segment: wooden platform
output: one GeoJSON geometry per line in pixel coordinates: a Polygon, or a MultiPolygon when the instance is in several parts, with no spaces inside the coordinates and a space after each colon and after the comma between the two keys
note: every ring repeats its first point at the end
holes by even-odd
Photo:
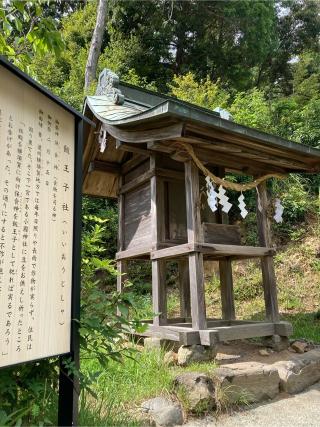
{"type": "MultiPolygon", "coordinates": [[[[174,319],[171,319],[170,324],[162,326],[155,326],[147,321],[148,325],[148,329],[143,333],[139,333],[139,336],[149,337],[150,336],[178,342],[182,345],[190,345],[199,344],[207,346],[213,346],[223,341],[236,340],[257,337],[263,337],[275,335],[288,336],[292,335],[292,326],[289,322],[247,321],[236,320],[232,321],[227,321],[220,319],[207,319],[207,329],[201,330],[193,330],[190,322],[174,323],[174,319]]],[[[179,321],[181,319],[175,319],[179,321]]]]}
{"type": "Polygon", "coordinates": [[[233,260],[240,259],[260,258],[267,256],[272,256],[276,253],[275,249],[266,247],[260,247],[237,245],[214,244],[208,243],[184,243],[179,245],[169,244],[161,246],[167,246],[162,249],[154,250],[149,246],[139,247],[140,246],[119,252],[115,255],[117,260],[126,259],[137,259],[137,258],[154,260],[161,259],[179,258],[195,252],[202,253],[206,259],[210,259],[213,260],[227,257],[233,260]]]}
{"type": "Polygon", "coordinates": [[[276,254],[273,248],[236,245],[213,244],[207,243],[187,243],[185,244],[179,245],[151,252],[151,259],[165,259],[174,258],[195,252],[201,253],[211,259],[216,259],[228,257],[235,259],[259,258],[276,254]]]}

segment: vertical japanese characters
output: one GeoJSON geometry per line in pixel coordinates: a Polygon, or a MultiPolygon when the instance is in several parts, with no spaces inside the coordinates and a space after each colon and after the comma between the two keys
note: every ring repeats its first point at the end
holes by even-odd
{"type": "Polygon", "coordinates": [[[68,352],[70,343],[73,218],[74,153],[74,118],[50,100],[0,67],[0,71],[5,77],[0,82],[0,297],[0,366],[68,352]]]}

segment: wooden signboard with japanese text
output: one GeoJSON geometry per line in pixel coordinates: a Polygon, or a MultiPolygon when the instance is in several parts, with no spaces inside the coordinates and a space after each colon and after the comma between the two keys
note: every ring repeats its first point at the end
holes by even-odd
{"type": "Polygon", "coordinates": [[[0,65],[0,367],[6,366],[70,352],[72,281],[73,228],[75,132],[75,117],[52,100],[0,65]]]}

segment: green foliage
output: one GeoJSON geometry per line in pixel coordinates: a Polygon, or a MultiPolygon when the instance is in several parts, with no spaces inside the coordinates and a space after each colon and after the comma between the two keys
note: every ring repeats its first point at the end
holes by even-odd
{"type": "Polygon", "coordinates": [[[295,240],[299,239],[306,230],[300,226],[305,222],[308,214],[315,214],[317,209],[316,200],[311,197],[310,190],[310,181],[305,177],[298,175],[290,174],[286,180],[274,180],[272,191],[276,196],[280,198],[284,207],[283,222],[279,224],[272,223],[277,236],[284,240],[292,239],[295,240]]]}
{"type": "Polygon", "coordinates": [[[194,75],[190,72],[181,76],[174,75],[173,82],[170,86],[173,95],[180,99],[212,110],[218,107],[226,107],[228,102],[229,94],[225,90],[220,87],[219,80],[217,83],[213,83],[207,75],[206,79],[199,82],[196,81],[194,75]]]}
{"type": "Polygon", "coordinates": [[[246,93],[242,92],[237,93],[233,102],[231,106],[230,111],[233,116],[235,121],[241,124],[261,130],[266,131],[272,131],[272,124],[271,120],[270,107],[267,102],[264,93],[260,90],[254,89],[246,93]]]}
{"type": "Polygon", "coordinates": [[[249,262],[251,263],[246,263],[244,272],[239,269],[237,277],[234,284],[234,292],[235,300],[241,302],[247,301],[254,298],[263,296],[263,290],[261,273],[256,267],[255,263],[249,262]],[[250,280],[247,279],[250,277],[250,280]]]}
{"type": "Polygon", "coordinates": [[[55,55],[59,55],[64,46],[60,33],[57,29],[57,22],[50,16],[43,17],[43,2],[39,0],[28,2],[17,0],[18,1],[2,2],[0,9],[0,53],[8,58],[23,70],[28,70],[33,56],[41,57],[48,52],[52,52],[55,55]]]}
{"type": "Polygon", "coordinates": [[[58,363],[56,359],[47,359],[34,363],[30,363],[12,367],[1,370],[0,377],[1,386],[0,391],[0,400],[1,404],[0,419],[0,425],[6,426],[35,424],[38,425],[52,425],[56,424],[57,387],[58,377],[58,363]]]}
{"type": "MultiPolygon", "coordinates": [[[[102,371],[93,389],[99,398],[95,401],[90,400],[84,394],[81,399],[80,419],[81,425],[105,425],[109,426],[120,425],[141,425],[136,418],[134,413],[128,412],[128,406],[140,404],[143,399],[147,399],[160,394],[166,394],[171,390],[172,374],[163,361],[164,351],[160,351],[155,349],[149,349],[146,351],[136,352],[134,358],[125,358],[121,364],[113,361],[110,362],[107,370],[102,371]],[[104,402],[102,407],[99,402],[104,402]],[[155,382],[155,372],[157,380],[155,382]]],[[[86,372],[101,370],[98,360],[85,360],[83,364],[86,372]]]]}
{"type": "Polygon", "coordinates": [[[104,273],[107,278],[115,280],[117,273],[115,269],[114,261],[104,257],[106,250],[102,244],[106,229],[105,224],[109,221],[92,215],[83,215],[84,229],[82,243],[82,283],[81,306],[81,317],[80,326],[81,346],[83,350],[85,359],[89,357],[99,360],[100,365],[105,367],[110,358],[120,361],[122,360],[123,354],[127,354],[129,350],[121,347],[124,341],[124,335],[127,331],[143,328],[141,324],[134,319],[134,310],[132,296],[130,292],[125,292],[121,294],[114,291],[106,291],[105,287],[100,284],[96,274],[98,271],[104,273]],[[116,312],[116,306],[121,314],[119,316],[116,312]],[[131,318],[127,316],[131,310],[131,318]]]}

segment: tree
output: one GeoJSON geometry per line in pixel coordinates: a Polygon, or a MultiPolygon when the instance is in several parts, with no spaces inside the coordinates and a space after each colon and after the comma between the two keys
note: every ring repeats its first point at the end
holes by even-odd
{"type": "Polygon", "coordinates": [[[64,45],[60,32],[57,31],[57,22],[50,16],[44,18],[42,15],[44,6],[42,0],[36,0],[32,2],[17,1],[7,2],[2,2],[2,6],[0,6],[0,54],[5,56],[23,70],[28,70],[34,56],[40,57],[51,51],[54,55],[59,55],[64,45]]]}
{"type": "Polygon", "coordinates": [[[180,99],[212,110],[218,107],[226,108],[228,104],[229,94],[220,86],[219,82],[214,83],[207,77],[206,79],[199,82],[196,81],[193,74],[190,72],[182,76],[174,76],[172,85],[170,87],[173,95],[180,99]]]}
{"type": "Polygon", "coordinates": [[[96,23],[93,34],[90,46],[85,72],[85,89],[89,89],[88,88],[91,82],[96,76],[97,66],[102,44],[103,36],[105,29],[105,24],[107,12],[107,0],[99,0],[97,11],[97,16],[96,23]]]}

